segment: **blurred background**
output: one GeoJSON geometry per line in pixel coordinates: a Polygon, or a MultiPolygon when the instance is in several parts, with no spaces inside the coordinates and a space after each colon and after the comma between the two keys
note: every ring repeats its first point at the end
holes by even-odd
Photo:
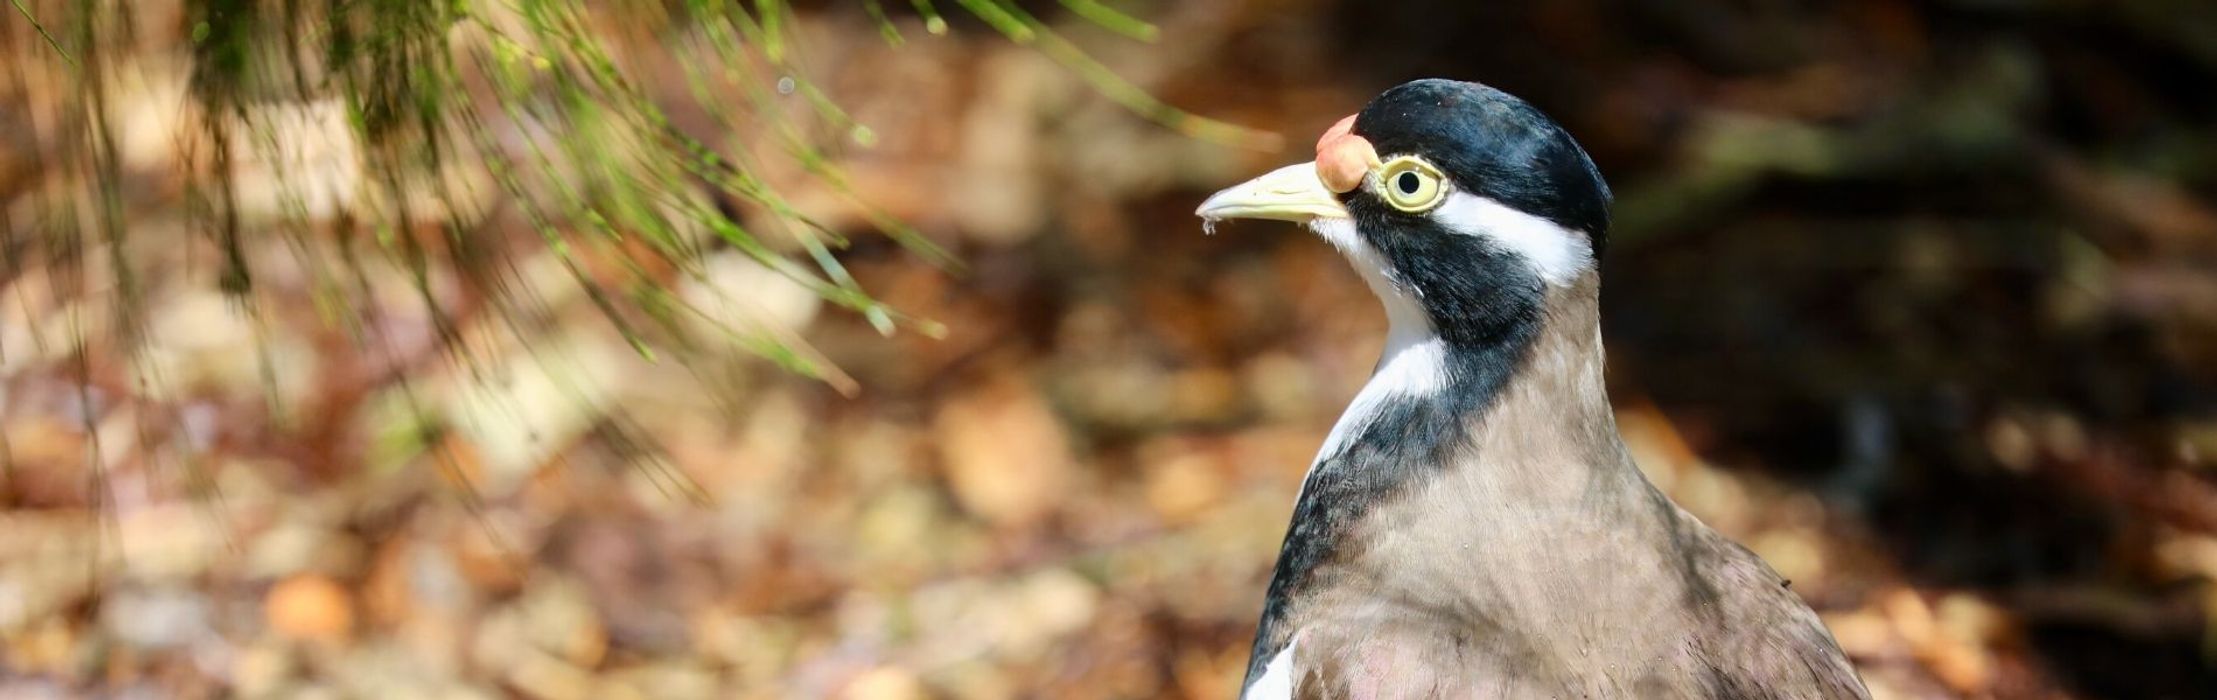
{"type": "Polygon", "coordinates": [[[1640,465],[1676,501],[1769,560],[1823,616],[1879,698],[2217,697],[2217,49],[2217,4],[2171,0],[1460,3],[1287,1],[851,2],[15,2],[0,32],[0,697],[1225,698],[1236,692],[1266,580],[1305,465],[1376,357],[1385,323],[1364,286],[1328,246],[1286,225],[1236,224],[1208,237],[1190,213],[1206,193],[1308,155],[1313,136],[1387,87],[1421,76],[1480,80],[1531,100],[1583,141],[1618,193],[1603,294],[1613,400],[1640,465]]]}

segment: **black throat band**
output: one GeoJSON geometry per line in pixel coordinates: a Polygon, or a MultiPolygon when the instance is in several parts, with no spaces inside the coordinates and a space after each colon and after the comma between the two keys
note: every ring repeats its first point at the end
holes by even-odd
{"type": "Polygon", "coordinates": [[[1373,201],[1348,202],[1362,236],[1391,268],[1396,283],[1405,286],[1427,314],[1443,348],[1437,390],[1421,395],[1385,395],[1363,423],[1352,427],[1332,453],[1321,455],[1308,473],[1270,583],[1244,686],[1251,685],[1292,638],[1287,619],[1292,602],[1325,582],[1322,577],[1332,563],[1356,553],[1349,534],[1380,503],[1398,495],[1458,459],[1468,459],[1468,429],[1524,365],[1543,321],[1545,286],[1523,258],[1494,248],[1477,236],[1441,231],[1422,220],[1393,212],[1373,201]]]}

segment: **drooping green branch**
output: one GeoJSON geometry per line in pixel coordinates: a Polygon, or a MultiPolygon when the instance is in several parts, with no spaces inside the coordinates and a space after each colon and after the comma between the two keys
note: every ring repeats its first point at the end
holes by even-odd
{"type": "MultiPolygon", "coordinates": [[[[81,383],[131,395],[131,380],[101,375],[99,363],[136,364],[149,296],[173,288],[205,250],[213,252],[216,286],[252,326],[272,422],[319,420],[279,394],[268,328],[303,307],[381,370],[329,391],[334,400],[403,407],[395,454],[432,449],[450,420],[434,414],[436,373],[487,376],[508,356],[557,365],[572,317],[598,318],[640,358],[674,361],[694,372],[736,349],[850,393],[860,386],[789,327],[708,307],[749,306],[748,290],[723,289],[718,279],[734,261],[867,321],[882,333],[945,331],[872,295],[840,255],[857,232],[824,221],[786,189],[807,186],[921,259],[955,269],[961,263],[905,221],[871,202],[833,156],[838,145],[872,147],[878,137],[813,79],[786,0],[692,0],[608,5],[580,0],[184,0],[187,58],[178,142],[184,241],[166,240],[127,202],[111,114],[115,72],[161,36],[137,36],[121,2],[80,0],[59,14],[12,0],[20,17],[64,16],[62,38],[32,21],[49,52],[44,69],[74,86],[48,107],[71,135],[56,152],[69,176],[35,191],[37,225],[7,228],[5,283],[44,270],[62,282],[81,383]],[[718,132],[743,137],[720,143],[679,125],[679,111],[706,115],[718,132]],[[400,318],[421,320],[424,340],[394,330],[400,318]],[[640,72],[649,66],[675,66],[682,84],[640,72]]],[[[1271,137],[1178,111],[1117,75],[1035,16],[1003,0],[956,0],[957,7],[1009,40],[1035,47],[1135,113],[1200,139],[1267,146],[1271,137]]],[[[1147,42],[1160,30],[1095,0],[1063,0],[1076,21],[1147,42]]],[[[859,6],[891,45],[905,41],[890,9],[878,0],[859,6]]],[[[953,30],[931,1],[911,0],[912,16],[933,36],[953,30]]],[[[587,390],[564,391],[583,405],[587,390]]]]}

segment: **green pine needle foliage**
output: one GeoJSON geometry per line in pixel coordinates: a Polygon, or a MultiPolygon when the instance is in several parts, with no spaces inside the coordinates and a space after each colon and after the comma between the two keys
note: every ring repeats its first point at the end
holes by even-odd
{"type": "MultiPolygon", "coordinates": [[[[582,299],[642,357],[692,364],[736,347],[851,393],[860,388],[787,327],[736,327],[675,290],[709,280],[703,263],[711,253],[735,252],[886,333],[941,331],[872,295],[840,262],[847,233],[810,218],[765,173],[799,171],[845,199],[876,231],[937,265],[960,267],[947,252],[855,191],[833,154],[872,146],[876,137],[813,82],[794,33],[795,9],[779,0],[184,0],[182,26],[147,26],[129,0],[11,1],[20,24],[2,33],[16,57],[10,85],[48,87],[44,103],[18,89],[9,108],[38,109],[61,137],[36,157],[40,185],[13,188],[0,176],[0,283],[19,286],[35,275],[68,316],[59,333],[35,335],[93,397],[107,365],[127,364],[148,330],[149,280],[205,273],[263,334],[273,324],[267,277],[285,275],[290,289],[307,288],[321,323],[344,330],[358,353],[398,355],[367,300],[409,296],[435,331],[429,356],[390,362],[446,364],[476,374],[487,357],[555,352],[556,307],[582,299]],[[113,105],[131,47],[180,31],[189,33],[189,81],[183,99],[196,115],[181,180],[186,226],[145,228],[131,206],[113,105]],[[298,145],[270,105],[337,105],[367,193],[331,212],[305,173],[283,173],[277,220],[250,218],[238,160],[289,164],[298,145]],[[718,133],[694,133],[672,122],[669,91],[650,92],[635,58],[656,49],[680,70],[694,109],[709,114],[718,133]],[[215,254],[187,258],[202,273],[180,273],[132,252],[189,245],[215,254]],[[268,250],[288,252],[274,268],[268,250]]],[[[1013,42],[1035,47],[1124,107],[1194,137],[1245,146],[1269,146],[1272,137],[1178,111],[1127,82],[1011,0],[957,0],[953,5],[1013,42]]],[[[373,443],[395,463],[429,455],[447,425],[428,414],[403,368],[378,385],[401,413],[373,443]]],[[[888,43],[901,45],[903,24],[941,35],[951,26],[929,0],[895,8],[869,0],[860,3],[888,43]]],[[[1156,39],[1155,27],[1095,0],[1063,0],[1066,11],[1102,29],[1142,42],[1156,39]]],[[[11,374],[28,370],[29,349],[0,347],[11,374]]],[[[285,406],[272,387],[268,407],[275,423],[302,406],[285,406]]],[[[264,362],[265,384],[280,372],[264,362]]]]}

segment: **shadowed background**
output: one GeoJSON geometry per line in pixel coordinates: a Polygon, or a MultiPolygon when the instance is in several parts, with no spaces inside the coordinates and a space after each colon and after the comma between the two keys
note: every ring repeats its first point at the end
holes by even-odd
{"type": "MultiPolygon", "coordinates": [[[[846,243],[832,248],[857,287],[904,315],[893,335],[723,243],[700,246],[697,274],[666,276],[672,295],[743,330],[651,354],[577,278],[615,278],[625,244],[567,259],[483,172],[439,162],[382,182],[343,105],[264,86],[230,99],[260,149],[213,143],[193,102],[197,6],[133,2],[133,38],[65,62],[72,6],[34,6],[54,45],[18,13],[0,24],[10,67],[0,88],[0,273],[0,696],[571,697],[1226,697],[1234,691],[1301,471],[1376,357],[1385,324],[1366,289],[1329,246],[1287,225],[1238,223],[1207,237],[1190,212],[1206,193],[1308,155],[1309,140],[1382,89],[1419,76],[1480,80],[1530,100],[1580,138],[1618,192],[1603,295],[1612,395],[1640,465],[1673,499],[1769,560],[1820,611],[1879,697],[2201,697],[2217,684],[2217,90],[2217,6],[2187,2],[1292,2],[1111,2],[1156,29],[1141,42],[1051,3],[1021,3],[1113,71],[1181,110],[1282,135],[1279,148],[1227,146],[1134,115],[1054,59],[950,8],[942,36],[905,4],[802,3],[783,19],[810,84],[869,132],[802,129],[844,173],[845,189],[772,161],[752,171],[846,243]],[[450,267],[474,241],[520,241],[489,284],[450,267]],[[204,236],[208,172],[221,169],[234,220],[204,236]],[[427,268],[344,251],[404,249],[419,238],[438,251],[427,268]],[[882,234],[877,206],[958,263],[882,234]],[[87,116],[108,115],[91,165],[72,140],[87,116]],[[55,223],[97,220],[122,233],[55,237],[55,223]],[[528,314],[493,302],[491,289],[532,299],[528,314]],[[225,260],[252,260],[249,292],[225,260]]],[[[613,58],[676,131],[728,153],[758,148],[771,130],[724,122],[680,67],[618,5],[595,12],[613,58]]],[[[553,167],[630,163],[625,141],[552,155],[553,167]]],[[[711,194],[701,200],[754,227],[764,205],[711,194]]],[[[808,258],[802,238],[761,234],[775,255],[808,258]]],[[[764,100],[799,110],[807,93],[785,84],[764,100]]],[[[491,137],[530,143],[528,118],[491,137]]]]}

